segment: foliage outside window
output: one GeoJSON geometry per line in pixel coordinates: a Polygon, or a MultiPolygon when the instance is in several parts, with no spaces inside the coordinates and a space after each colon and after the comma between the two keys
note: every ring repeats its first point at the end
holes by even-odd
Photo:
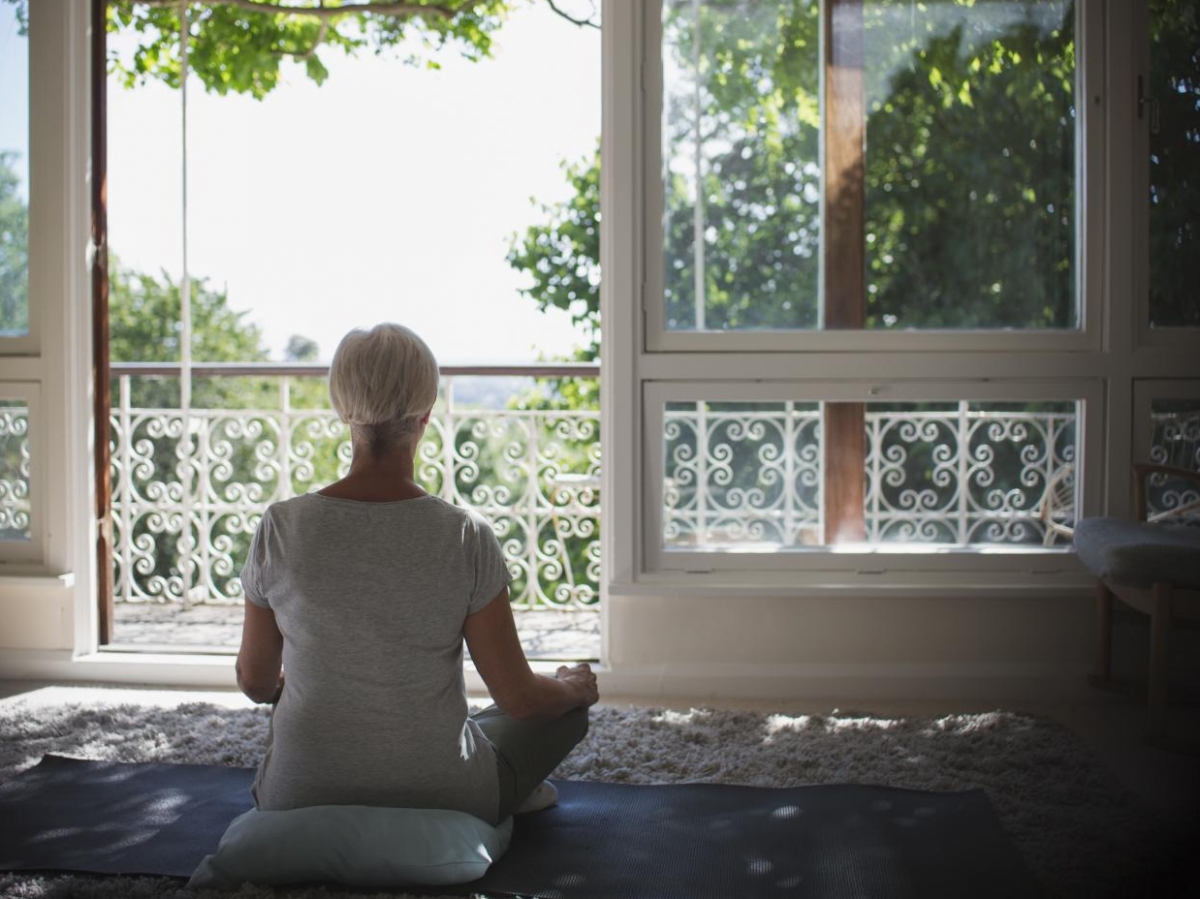
{"type": "Polygon", "coordinates": [[[1072,329],[1078,326],[1074,285],[1075,73],[1074,4],[1070,2],[905,2],[827,3],[807,2],[746,4],[724,0],[665,0],[663,14],[664,298],[668,331],[847,328],[836,304],[860,305],[859,326],[868,329],[1072,329]],[[827,252],[848,242],[861,271],[846,271],[827,252]],[[831,34],[823,61],[821,31],[827,24],[831,34]]]}
{"type": "Polygon", "coordinates": [[[1150,167],[1149,298],[1150,322],[1153,327],[1200,327],[1200,295],[1195,282],[1196,259],[1200,249],[1200,230],[1196,222],[1196,209],[1200,207],[1200,6],[1187,0],[1154,0],[1149,5],[1150,59],[1150,167]]]}
{"type": "Polygon", "coordinates": [[[28,281],[28,51],[27,20],[22,9],[0,6],[0,337],[14,337],[26,335],[29,329],[28,281]]]}

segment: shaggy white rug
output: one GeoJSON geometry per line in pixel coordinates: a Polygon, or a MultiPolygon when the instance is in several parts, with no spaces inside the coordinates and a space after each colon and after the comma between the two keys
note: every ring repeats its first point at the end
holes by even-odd
{"type": "MultiPolygon", "coordinates": [[[[773,786],[860,782],[929,790],[984,789],[1016,846],[1051,897],[1153,896],[1152,884],[1179,886],[1186,835],[1142,809],[1075,735],[1052,721],[1003,711],[932,718],[890,717],[835,711],[827,715],[793,716],[757,712],[603,708],[593,709],[591,733],[554,775],[560,778],[638,783],[705,782],[773,786]]],[[[0,782],[53,753],[91,759],[202,763],[253,767],[264,748],[268,711],[206,703],[106,705],[12,699],[0,703],[0,782]]],[[[181,882],[163,878],[111,878],[76,876],[38,876],[0,873],[0,895],[17,899],[118,899],[210,899],[231,895],[184,890],[181,882]]],[[[321,888],[282,890],[246,887],[234,894],[241,899],[329,897],[321,888]]],[[[365,894],[338,892],[348,899],[365,894]]]]}

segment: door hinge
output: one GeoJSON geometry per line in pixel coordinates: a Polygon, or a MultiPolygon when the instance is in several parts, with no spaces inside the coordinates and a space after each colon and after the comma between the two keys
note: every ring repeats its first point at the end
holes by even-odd
{"type": "Polygon", "coordinates": [[[1147,116],[1147,106],[1149,110],[1150,134],[1158,134],[1160,130],[1160,109],[1159,102],[1145,92],[1145,76],[1139,75],[1137,79],[1137,104],[1139,121],[1147,116]]]}

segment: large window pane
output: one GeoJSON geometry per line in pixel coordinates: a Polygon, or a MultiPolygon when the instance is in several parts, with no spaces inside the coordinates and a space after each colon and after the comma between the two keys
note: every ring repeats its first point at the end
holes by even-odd
{"type": "Polygon", "coordinates": [[[665,0],[663,8],[663,207],[665,327],[669,330],[702,331],[844,327],[875,329],[1072,329],[1078,326],[1075,280],[1075,5],[1066,0],[817,2],[777,3],[730,0],[665,0]],[[822,60],[822,28],[832,35],[822,60]]]}
{"type": "Polygon", "coordinates": [[[21,17],[23,11],[20,5],[0,4],[0,337],[26,335],[29,327],[28,286],[28,62],[27,24],[21,17]]]}
{"type": "Polygon", "coordinates": [[[1150,209],[1149,264],[1150,320],[1153,327],[1200,327],[1200,302],[1195,283],[1196,258],[1200,250],[1200,234],[1196,222],[1196,209],[1200,207],[1200,6],[1188,0],[1151,0],[1149,7],[1151,70],[1150,96],[1157,104],[1150,107],[1150,209]]]}
{"type": "MultiPolygon", "coordinates": [[[[868,544],[920,544],[967,548],[1000,545],[1038,546],[1048,543],[1046,519],[1069,528],[1076,518],[1074,463],[1077,456],[1077,404],[1073,402],[961,402],[866,403],[863,527],[868,544]]],[[[673,551],[779,551],[822,543],[822,499],[834,472],[824,470],[822,403],[779,401],[751,402],[672,401],[664,409],[663,547],[673,551]]]]}
{"type": "Polygon", "coordinates": [[[769,328],[812,328],[817,324],[820,247],[819,86],[819,12],[817,2],[778,3],[725,0],[664,0],[663,75],[664,293],[667,329],[738,330],[769,328]]]}
{"type": "Polygon", "coordinates": [[[863,4],[864,90],[868,116],[865,165],[866,328],[1074,328],[1078,323],[1074,286],[1074,3],[1056,0],[986,2],[875,0],[863,4]]]}

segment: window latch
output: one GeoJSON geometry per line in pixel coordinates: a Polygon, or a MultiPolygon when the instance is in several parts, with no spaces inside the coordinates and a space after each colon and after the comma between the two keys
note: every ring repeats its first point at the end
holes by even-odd
{"type": "Polygon", "coordinates": [[[1139,75],[1137,81],[1138,85],[1137,92],[1138,116],[1139,120],[1146,118],[1147,106],[1149,109],[1150,134],[1158,134],[1160,130],[1160,108],[1158,100],[1146,94],[1144,76],[1139,75]]]}

